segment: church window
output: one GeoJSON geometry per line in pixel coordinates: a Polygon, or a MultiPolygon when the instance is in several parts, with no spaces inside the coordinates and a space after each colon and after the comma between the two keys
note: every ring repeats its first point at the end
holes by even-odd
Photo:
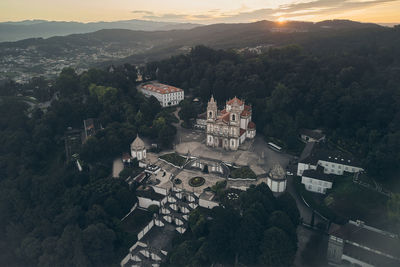
{"type": "Polygon", "coordinates": [[[213,117],[212,116],[212,112],[209,112],[209,118],[213,117]]]}
{"type": "Polygon", "coordinates": [[[235,114],[232,114],[232,121],[235,121],[236,119],[236,118],[235,114]]]}

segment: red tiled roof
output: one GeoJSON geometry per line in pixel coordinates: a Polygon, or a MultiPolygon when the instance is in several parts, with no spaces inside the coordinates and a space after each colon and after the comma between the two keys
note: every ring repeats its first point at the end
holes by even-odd
{"type": "Polygon", "coordinates": [[[221,118],[224,122],[228,123],[230,120],[230,113],[225,113],[221,118]]]}
{"type": "Polygon", "coordinates": [[[221,114],[225,114],[227,112],[226,109],[222,109],[224,110],[221,110],[221,114]]]}
{"type": "Polygon", "coordinates": [[[240,135],[238,136],[242,136],[246,131],[245,129],[240,128],[240,135]]]}
{"type": "Polygon", "coordinates": [[[246,117],[250,115],[252,113],[250,111],[245,109],[245,110],[242,111],[241,114],[242,117],[246,117]]]}
{"type": "Polygon", "coordinates": [[[244,110],[251,111],[252,107],[248,105],[244,105],[244,110]]]}
{"type": "Polygon", "coordinates": [[[164,84],[158,83],[151,83],[140,86],[144,89],[162,94],[167,94],[177,92],[183,92],[183,90],[179,88],[172,86],[164,84]]]}
{"type": "Polygon", "coordinates": [[[250,121],[248,124],[248,128],[251,129],[255,129],[256,128],[256,124],[254,122],[250,121]]]}
{"type": "Polygon", "coordinates": [[[234,97],[234,98],[228,101],[227,104],[230,105],[234,104],[235,103],[239,104],[239,106],[243,105],[244,103],[244,102],[236,97],[234,97]]]}

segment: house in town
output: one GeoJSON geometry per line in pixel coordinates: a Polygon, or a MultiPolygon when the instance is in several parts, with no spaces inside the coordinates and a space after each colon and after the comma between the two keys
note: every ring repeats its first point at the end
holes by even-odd
{"type": "Polygon", "coordinates": [[[207,146],[223,148],[227,150],[237,150],[241,144],[245,142],[246,139],[254,139],[256,132],[256,126],[254,122],[252,122],[252,107],[246,104],[241,100],[236,97],[227,101],[224,110],[218,110],[217,104],[212,95],[207,107],[207,123],[206,132],[207,138],[206,142],[207,146]]]}
{"type": "Polygon", "coordinates": [[[83,139],[83,143],[85,143],[90,136],[94,136],[99,130],[103,129],[102,126],[98,120],[98,119],[93,118],[89,118],[89,119],[84,120],[84,124],[83,139]]]}

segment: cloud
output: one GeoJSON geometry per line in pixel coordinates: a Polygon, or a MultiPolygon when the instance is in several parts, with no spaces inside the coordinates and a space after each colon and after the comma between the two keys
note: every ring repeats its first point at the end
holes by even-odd
{"type": "Polygon", "coordinates": [[[315,1],[303,2],[298,2],[289,4],[281,5],[276,8],[265,8],[248,11],[245,6],[237,10],[229,12],[223,12],[219,9],[213,9],[201,14],[176,14],[172,13],[158,14],[148,11],[132,11],[132,13],[139,14],[144,19],[164,21],[186,22],[191,21],[208,24],[209,23],[217,23],[226,22],[230,23],[241,22],[246,22],[260,20],[275,20],[279,17],[284,17],[288,19],[293,18],[320,15],[332,15],[341,14],[347,11],[361,10],[365,8],[385,3],[399,1],[397,0],[313,0],[315,1]]]}
{"type": "Polygon", "coordinates": [[[135,11],[131,11],[131,13],[136,14],[149,15],[153,15],[154,13],[150,11],[144,10],[133,10],[135,11]]]}
{"type": "Polygon", "coordinates": [[[155,20],[170,21],[183,21],[189,19],[187,15],[170,13],[165,13],[167,14],[153,15],[146,15],[142,17],[145,19],[155,20]]]}

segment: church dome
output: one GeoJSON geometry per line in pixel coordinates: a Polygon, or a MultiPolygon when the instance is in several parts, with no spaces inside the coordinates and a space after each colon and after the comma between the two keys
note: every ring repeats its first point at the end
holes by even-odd
{"type": "Polygon", "coordinates": [[[286,178],[285,176],[285,172],[283,168],[282,168],[280,164],[275,164],[272,168],[269,175],[271,179],[276,180],[282,180],[286,178]]]}
{"type": "Polygon", "coordinates": [[[137,136],[133,142],[131,144],[131,150],[141,150],[145,149],[145,145],[142,139],[137,135],[137,136]]]}

